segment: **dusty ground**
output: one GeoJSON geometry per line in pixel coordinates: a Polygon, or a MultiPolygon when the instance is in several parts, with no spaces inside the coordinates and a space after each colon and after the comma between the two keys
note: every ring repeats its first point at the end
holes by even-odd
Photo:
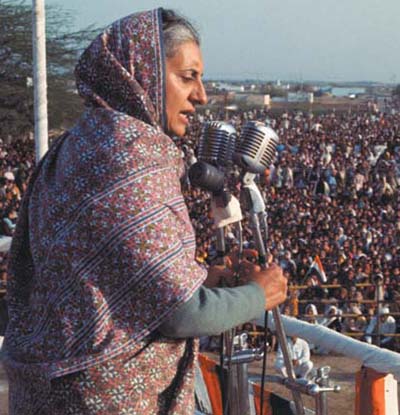
{"type": "MultiPolygon", "coordinates": [[[[340,356],[333,356],[311,356],[315,367],[330,366],[331,368],[330,378],[332,383],[341,387],[340,393],[332,393],[328,394],[328,415],[354,415],[355,401],[355,374],[360,368],[360,362],[355,360],[340,356]]],[[[277,384],[268,384],[267,388],[285,398],[292,399],[290,391],[281,385],[277,384]]],[[[305,406],[310,409],[315,409],[314,399],[307,396],[303,396],[303,401],[305,406]]],[[[268,361],[268,374],[275,374],[272,367],[274,360],[274,356],[270,355],[268,361]]],[[[254,368],[256,372],[261,371],[261,364],[257,364],[258,367],[254,368]]]]}
{"type": "MultiPolygon", "coordinates": [[[[355,387],[355,374],[360,366],[359,362],[348,358],[337,356],[313,356],[313,360],[316,366],[320,367],[326,365],[331,366],[332,370],[331,375],[332,382],[341,386],[342,390],[339,394],[328,394],[329,415],[354,415],[355,387]]],[[[0,415],[8,415],[7,406],[7,384],[4,370],[0,362],[0,415]]],[[[290,393],[281,385],[268,384],[268,388],[281,396],[290,398],[290,393]]],[[[314,400],[308,397],[304,397],[304,403],[309,409],[314,409],[314,400]]],[[[275,374],[271,368],[274,358],[270,353],[268,360],[268,374],[275,374]]],[[[259,373],[261,370],[261,364],[257,363],[250,368],[251,373],[259,373]]]]}

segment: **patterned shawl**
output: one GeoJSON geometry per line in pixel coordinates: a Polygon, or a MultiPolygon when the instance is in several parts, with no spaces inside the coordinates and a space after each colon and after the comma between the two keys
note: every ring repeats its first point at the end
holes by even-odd
{"type": "MultiPolygon", "coordinates": [[[[95,366],[121,355],[138,353],[163,321],[179,306],[189,299],[205,278],[205,271],[194,262],[195,238],[180,188],[180,178],[183,168],[180,152],[162,129],[164,113],[163,54],[161,36],[160,9],[129,16],[113,24],[93,42],[83,54],[76,69],[78,89],[88,108],[76,125],[55,142],[33,175],[19,214],[19,220],[12,246],[7,290],[10,320],[5,339],[6,359],[10,378],[21,376],[21,370],[28,378],[34,374],[47,380],[95,366]]],[[[166,359],[172,354],[185,353],[185,341],[177,341],[162,349],[166,359]]]]}

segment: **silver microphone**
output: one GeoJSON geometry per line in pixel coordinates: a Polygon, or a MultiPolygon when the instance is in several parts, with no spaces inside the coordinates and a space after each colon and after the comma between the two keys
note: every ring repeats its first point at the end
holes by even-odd
{"type": "Polygon", "coordinates": [[[231,125],[225,122],[217,121],[214,121],[204,124],[200,137],[198,151],[198,160],[217,166],[229,166],[232,162],[232,157],[236,144],[236,140],[237,136],[235,128],[231,125]]]}
{"type": "Polygon", "coordinates": [[[277,145],[279,144],[279,139],[274,130],[264,124],[264,123],[256,121],[251,121],[246,123],[241,132],[236,151],[233,156],[233,160],[247,172],[258,174],[263,173],[271,164],[275,157],[277,145]]]}
{"type": "Polygon", "coordinates": [[[219,167],[228,167],[232,162],[232,155],[236,139],[236,131],[234,127],[228,123],[217,121],[213,121],[207,123],[203,126],[199,141],[198,155],[198,162],[191,166],[189,172],[189,178],[192,185],[198,187],[216,194],[223,192],[225,179],[224,170],[219,167]]]}

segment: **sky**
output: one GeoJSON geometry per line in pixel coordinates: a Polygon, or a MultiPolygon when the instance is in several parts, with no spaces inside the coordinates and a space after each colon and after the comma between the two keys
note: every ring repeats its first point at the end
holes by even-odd
{"type": "Polygon", "coordinates": [[[138,0],[70,0],[63,2],[56,0],[46,0],[46,4],[55,4],[71,11],[75,18],[76,28],[82,28],[92,24],[102,27],[128,14],[161,6],[177,10],[193,21],[201,34],[206,80],[216,78],[302,81],[315,80],[332,82],[347,81],[370,81],[392,83],[400,83],[400,0],[231,0],[172,0],[168,1],[138,0]]]}

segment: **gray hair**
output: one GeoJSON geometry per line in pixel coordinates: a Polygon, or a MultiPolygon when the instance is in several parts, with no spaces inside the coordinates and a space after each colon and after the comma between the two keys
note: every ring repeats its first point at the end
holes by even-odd
{"type": "Polygon", "coordinates": [[[198,32],[188,20],[174,11],[169,9],[162,9],[162,26],[164,42],[165,52],[166,57],[170,58],[174,56],[177,48],[182,44],[189,41],[193,42],[200,46],[200,37],[198,32]]]}

